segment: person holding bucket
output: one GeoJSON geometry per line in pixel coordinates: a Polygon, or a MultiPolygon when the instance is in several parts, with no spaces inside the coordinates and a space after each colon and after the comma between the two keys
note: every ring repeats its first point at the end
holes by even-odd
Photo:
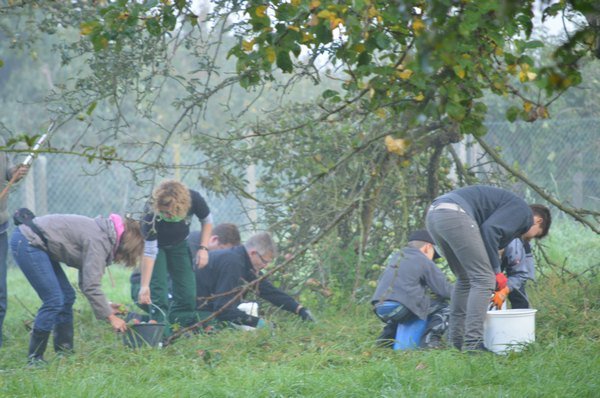
{"type": "Polygon", "coordinates": [[[467,352],[488,351],[483,342],[483,325],[491,297],[496,289],[500,291],[506,287],[506,277],[501,272],[501,265],[498,251],[506,247],[514,238],[521,237],[525,239],[541,238],[547,235],[551,224],[551,217],[549,209],[541,204],[531,207],[522,199],[510,192],[497,187],[476,185],[457,189],[435,199],[429,208],[426,217],[427,228],[457,279],[451,300],[449,339],[456,348],[467,352]]]}
{"type": "Polygon", "coordinates": [[[422,319],[425,327],[422,340],[420,336],[414,340],[414,346],[421,346],[425,348],[437,348],[441,346],[442,336],[447,328],[448,305],[446,300],[450,298],[452,290],[452,286],[445,275],[435,264],[433,260],[439,257],[435,249],[433,239],[426,230],[418,230],[409,235],[407,246],[392,256],[386,268],[380,277],[374,294],[371,301],[375,313],[385,324],[382,332],[377,339],[377,344],[381,347],[393,347],[399,324],[407,324],[422,319]],[[437,300],[430,301],[430,291],[437,295],[437,300]]]}
{"type": "MultiPolygon", "coordinates": [[[[185,327],[197,323],[196,306],[196,292],[194,267],[203,268],[208,262],[208,245],[212,229],[212,218],[209,207],[203,197],[196,191],[175,180],[163,181],[154,191],[151,201],[147,206],[142,223],[142,230],[146,239],[141,268],[141,276],[138,304],[156,304],[150,308],[150,319],[163,322],[163,313],[167,314],[169,323],[185,327]],[[186,239],[190,231],[191,218],[195,215],[200,220],[202,227],[200,237],[200,245],[196,257],[192,260],[186,239]],[[172,282],[172,303],[169,303],[169,276],[172,282]],[[159,312],[155,306],[161,309],[159,312]]],[[[168,326],[165,330],[165,335],[169,335],[171,330],[168,326]]]]}
{"type": "Polygon", "coordinates": [[[76,296],[75,292],[59,263],[78,269],[79,273],[79,287],[90,303],[96,318],[107,320],[115,331],[122,332],[127,329],[125,321],[117,316],[115,307],[109,303],[101,288],[102,278],[107,266],[114,262],[134,267],[142,256],[144,244],[139,222],[113,214],[108,217],[89,218],[84,216],[67,214],[58,214],[35,217],[26,209],[19,209],[14,221],[23,222],[14,231],[11,238],[11,251],[16,262],[42,301],[42,305],[37,312],[30,337],[28,359],[30,366],[44,361],[43,357],[51,332],[54,337],[54,348],[56,352],[68,352],[73,350],[73,306],[76,296]]]}

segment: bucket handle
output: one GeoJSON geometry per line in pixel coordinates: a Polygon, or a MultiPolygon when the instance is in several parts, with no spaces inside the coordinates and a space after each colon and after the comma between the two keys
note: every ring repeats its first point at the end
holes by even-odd
{"type": "MultiPolygon", "coordinates": [[[[166,315],[164,311],[158,306],[151,302],[152,303],[148,304],[156,308],[162,315],[166,322],[166,315]]],[[[140,305],[140,303],[139,302],[135,302],[135,304],[140,305]]]]}

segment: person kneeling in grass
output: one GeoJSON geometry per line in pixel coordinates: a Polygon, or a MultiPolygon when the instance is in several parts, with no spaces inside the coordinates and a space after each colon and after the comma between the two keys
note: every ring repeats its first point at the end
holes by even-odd
{"type": "MultiPolygon", "coordinates": [[[[270,235],[264,231],[254,235],[243,244],[230,249],[210,251],[208,264],[205,268],[197,269],[196,274],[198,309],[201,312],[217,313],[217,320],[258,328],[266,326],[267,322],[262,318],[250,315],[237,308],[241,301],[243,295],[237,296],[246,284],[253,282],[261,276],[261,270],[267,266],[274,258],[277,252],[276,247],[270,235]]],[[[310,312],[290,296],[274,286],[266,279],[262,279],[249,289],[254,292],[260,297],[285,310],[296,314],[306,321],[314,321],[310,312]]]]}
{"type": "Polygon", "coordinates": [[[445,275],[434,263],[433,258],[440,258],[435,249],[433,239],[426,230],[418,230],[409,235],[407,246],[399,252],[393,255],[378,282],[376,290],[371,301],[375,313],[385,324],[382,332],[377,339],[377,344],[382,347],[393,347],[396,331],[399,324],[412,322],[417,319],[427,320],[426,328],[420,346],[430,348],[437,348],[441,346],[442,337],[447,328],[449,308],[446,299],[450,298],[453,286],[449,283],[445,275]],[[430,301],[430,291],[439,296],[436,300],[430,301]]]}

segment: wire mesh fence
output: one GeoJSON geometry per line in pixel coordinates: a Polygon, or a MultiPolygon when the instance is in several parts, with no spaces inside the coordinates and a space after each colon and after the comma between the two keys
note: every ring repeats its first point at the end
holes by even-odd
{"type": "MultiPolygon", "coordinates": [[[[37,215],[52,214],[78,214],[93,217],[112,213],[127,214],[139,217],[152,191],[152,170],[135,174],[135,179],[129,168],[119,163],[115,163],[107,167],[88,162],[87,158],[48,153],[38,157],[32,166],[26,178],[12,189],[9,198],[9,211],[25,206],[33,210],[37,215]]],[[[172,174],[161,178],[157,178],[156,182],[169,178],[180,180],[192,189],[197,190],[207,200],[215,223],[228,222],[243,226],[249,223],[248,212],[236,197],[216,197],[199,185],[197,172],[188,169],[182,170],[175,168],[172,174]]],[[[182,153],[180,147],[172,146],[166,152],[164,161],[177,166],[181,159],[192,158],[197,155],[191,147],[182,153]]],[[[138,156],[136,148],[126,149],[120,148],[120,155],[124,158],[134,158],[138,156]]],[[[192,229],[199,228],[199,221],[193,218],[192,229]]]]}
{"type": "MultiPolygon", "coordinates": [[[[583,208],[595,211],[600,211],[600,161],[598,157],[600,153],[600,119],[555,119],[533,123],[521,122],[488,122],[488,133],[484,138],[489,145],[498,149],[504,159],[512,168],[525,174],[532,182],[541,187],[560,201],[576,208],[583,208]]],[[[480,172],[477,176],[484,177],[492,169],[490,160],[476,144],[464,153],[466,165],[480,172]]],[[[535,194],[526,188],[524,184],[516,182],[511,187],[522,196],[532,196],[528,200],[542,200],[535,194]]]]}
{"type": "MultiPolygon", "coordinates": [[[[600,210],[600,133],[600,119],[579,119],[575,120],[547,120],[536,123],[524,123],[492,122],[488,124],[489,132],[484,139],[491,145],[502,148],[502,156],[509,164],[523,172],[537,184],[559,199],[577,208],[585,208],[596,211],[600,210]]],[[[9,211],[26,205],[38,214],[71,213],[92,216],[114,213],[140,213],[151,191],[151,187],[132,178],[131,171],[126,167],[118,163],[99,169],[85,158],[50,153],[39,157],[35,162],[27,178],[12,189],[9,199],[9,211]]],[[[252,208],[256,204],[243,202],[234,197],[217,197],[199,185],[197,169],[175,169],[170,177],[179,179],[191,188],[199,191],[207,200],[216,223],[231,222],[241,226],[242,231],[253,222],[252,208]]],[[[478,176],[484,176],[489,169],[489,161],[476,146],[464,145],[467,150],[462,151],[463,162],[475,170],[484,171],[478,176]]],[[[167,149],[166,156],[171,164],[185,163],[200,156],[194,148],[174,148],[167,149]]],[[[135,158],[134,149],[118,148],[123,158],[135,158]]],[[[529,194],[522,185],[516,184],[514,189],[524,196],[529,194]]],[[[195,219],[192,229],[200,227],[195,219]]]]}

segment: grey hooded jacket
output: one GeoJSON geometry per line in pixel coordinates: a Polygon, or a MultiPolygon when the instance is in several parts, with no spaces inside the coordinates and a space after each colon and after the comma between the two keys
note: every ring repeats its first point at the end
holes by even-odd
{"type": "Polygon", "coordinates": [[[21,231],[29,241],[31,245],[46,251],[52,260],[60,262],[79,270],[79,287],[90,303],[97,319],[106,319],[112,312],[111,308],[107,299],[101,288],[103,275],[107,266],[112,263],[117,239],[114,225],[108,218],[98,217],[94,219],[78,215],[56,214],[36,217],[33,221],[43,234],[47,241],[47,247],[39,236],[26,225],[19,225],[21,231]]]}
{"type": "Polygon", "coordinates": [[[393,255],[378,282],[376,290],[371,300],[372,304],[388,300],[396,301],[402,304],[421,319],[426,319],[430,304],[429,289],[443,298],[450,298],[453,286],[448,281],[444,273],[419,250],[415,248],[406,247],[393,255]]]}
{"type": "Polygon", "coordinates": [[[510,242],[503,253],[502,262],[502,270],[505,270],[508,278],[507,285],[511,291],[521,289],[525,284],[527,280],[535,280],[535,261],[528,242],[523,242],[519,237],[510,242]]]}

